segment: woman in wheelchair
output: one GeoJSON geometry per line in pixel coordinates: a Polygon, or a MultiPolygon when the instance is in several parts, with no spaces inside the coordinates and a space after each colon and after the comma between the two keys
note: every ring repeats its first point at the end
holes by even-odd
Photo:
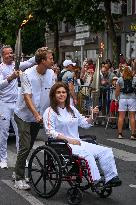
{"type": "MultiPolygon", "coordinates": [[[[43,116],[43,120],[46,132],[50,136],[57,139],[65,139],[68,143],[72,149],[72,153],[81,157],[88,161],[89,166],[91,173],[92,178],[94,183],[100,182],[101,178],[100,173],[95,159],[98,159],[101,168],[104,174],[105,182],[105,186],[110,187],[115,187],[121,185],[121,181],[118,176],[117,170],[112,150],[113,149],[86,142],[81,140],[79,136],[78,127],[79,126],[83,128],[90,128],[93,124],[94,119],[92,117],[86,118],[80,114],[74,106],[70,106],[70,97],[69,90],[66,84],[61,82],[57,82],[57,83],[53,85],[50,91],[50,107],[46,109],[43,116]]],[[[93,108],[94,118],[99,111],[97,107],[93,108]]]]}

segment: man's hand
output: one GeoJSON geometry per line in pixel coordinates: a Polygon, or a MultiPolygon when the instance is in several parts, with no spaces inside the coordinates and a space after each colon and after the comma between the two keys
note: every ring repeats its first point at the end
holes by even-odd
{"type": "Polygon", "coordinates": [[[36,120],[37,123],[43,123],[43,119],[41,115],[39,114],[38,114],[34,116],[36,120]]]}
{"type": "Polygon", "coordinates": [[[20,71],[18,69],[17,71],[13,71],[13,72],[7,79],[9,83],[13,80],[19,77],[20,73],[20,71]]]}

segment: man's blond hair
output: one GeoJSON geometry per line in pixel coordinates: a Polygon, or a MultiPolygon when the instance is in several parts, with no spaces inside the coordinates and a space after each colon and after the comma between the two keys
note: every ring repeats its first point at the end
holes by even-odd
{"type": "Polygon", "coordinates": [[[37,64],[40,64],[43,59],[46,60],[47,60],[47,54],[49,53],[53,53],[51,49],[50,51],[47,47],[42,47],[38,49],[37,50],[35,53],[35,60],[37,64]]]}

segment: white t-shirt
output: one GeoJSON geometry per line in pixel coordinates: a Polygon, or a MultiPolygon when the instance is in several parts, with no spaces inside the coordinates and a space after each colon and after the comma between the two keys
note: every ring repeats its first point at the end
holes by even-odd
{"type": "Polygon", "coordinates": [[[58,112],[59,110],[60,115],[57,115],[57,113],[53,111],[54,110],[50,107],[45,110],[43,117],[43,122],[45,127],[46,133],[55,138],[59,135],[57,134],[62,134],[66,137],[77,138],[79,139],[79,135],[78,128],[79,126],[83,128],[88,128],[92,126],[92,125],[88,123],[85,117],[81,115],[77,109],[73,106],[71,106],[71,107],[74,112],[75,116],[74,116],[69,112],[68,112],[66,108],[62,109],[63,108],[58,107],[58,112]]]}
{"type": "Polygon", "coordinates": [[[32,101],[36,109],[41,115],[41,117],[48,106],[49,108],[50,103],[49,96],[50,89],[55,82],[54,74],[53,70],[49,69],[47,69],[45,74],[44,75],[40,75],[37,71],[36,68],[37,66],[36,65],[26,70],[21,77],[21,90],[20,95],[18,99],[18,107],[16,107],[15,112],[18,117],[27,122],[35,122],[35,119],[33,115],[29,109],[28,108],[25,102],[22,94],[32,94],[32,101]]]}

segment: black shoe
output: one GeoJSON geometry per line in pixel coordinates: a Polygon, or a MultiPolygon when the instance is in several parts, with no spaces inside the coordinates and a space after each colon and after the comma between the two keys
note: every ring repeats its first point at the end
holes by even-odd
{"type": "Polygon", "coordinates": [[[114,187],[121,186],[122,182],[119,178],[118,176],[116,177],[114,177],[109,181],[105,184],[105,187],[114,187]]]}

